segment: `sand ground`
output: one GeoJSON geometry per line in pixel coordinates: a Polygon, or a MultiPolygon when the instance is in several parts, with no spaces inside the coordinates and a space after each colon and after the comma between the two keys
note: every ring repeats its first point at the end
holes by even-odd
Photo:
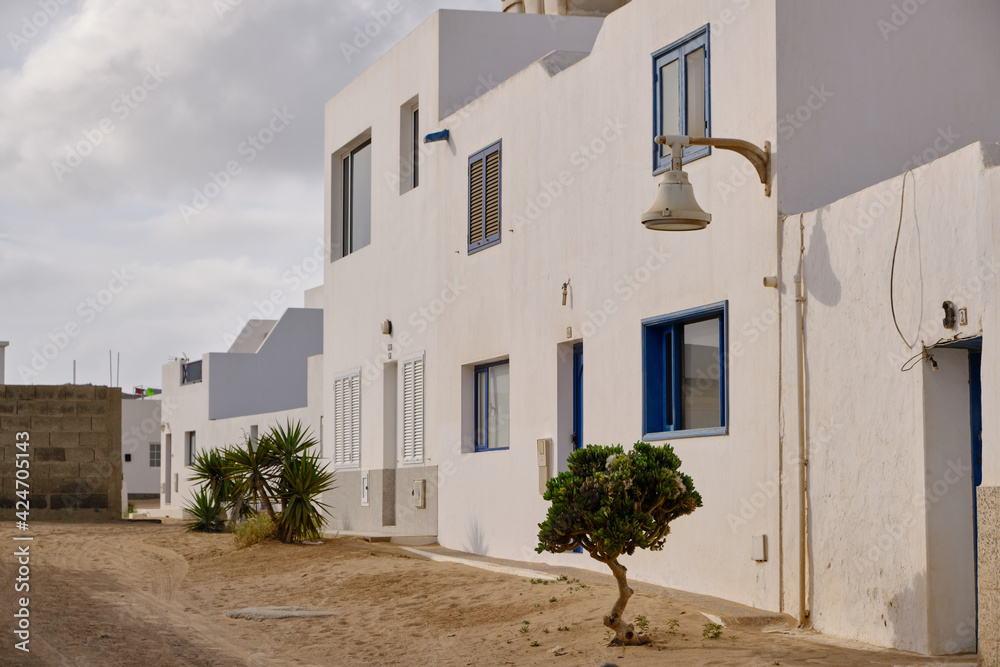
{"type": "Polygon", "coordinates": [[[802,631],[768,631],[742,626],[726,627],[718,640],[702,639],[705,620],[698,605],[646,587],[632,598],[626,616],[646,615],[654,642],[645,647],[609,648],[601,619],[617,596],[611,577],[570,571],[567,580],[546,584],[457,564],[428,561],[387,543],[370,544],[352,536],[328,540],[321,546],[284,545],[272,542],[237,551],[231,535],[188,534],[180,524],[123,523],[113,524],[33,524],[30,569],[30,654],[14,650],[12,614],[22,593],[13,592],[17,566],[11,523],[0,528],[0,643],[0,665],[155,666],[458,665],[591,665],[613,662],[621,667],[645,665],[763,667],[768,665],[857,667],[875,665],[975,665],[974,655],[937,659],[842,644],[802,631]],[[251,621],[228,618],[225,612],[249,606],[293,605],[338,612],[332,617],[251,621]]]}

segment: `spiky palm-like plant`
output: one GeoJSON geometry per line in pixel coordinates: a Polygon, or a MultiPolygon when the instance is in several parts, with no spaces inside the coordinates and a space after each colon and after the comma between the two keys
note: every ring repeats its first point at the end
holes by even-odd
{"type": "Polygon", "coordinates": [[[212,532],[220,532],[224,525],[222,508],[216,496],[203,485],[193,496],[190,504],[184,508],[191,516],[187,523],[187,530],[191,531],[212,532]]]}
{"type": "Polygon", "coordinates": [[[282,469],[279,496],[283,506],[278,523],[278,534],[285,542],[321,538],[325,520],[322,510],[330,508],[318,498],[325,492],[333,489],[334,475],[321,466],[316,456],[305,454],[284,462],[282,469]]]}

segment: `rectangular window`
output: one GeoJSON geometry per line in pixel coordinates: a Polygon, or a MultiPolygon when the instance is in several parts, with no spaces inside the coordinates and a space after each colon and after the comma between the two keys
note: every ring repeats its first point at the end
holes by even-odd
{"type": "Polygon", "coordinates": [[[423,463],[424,457],[424,361],[422,357],[403,362],[403,412],[402,416],[403,429],[402,463],[407,464],[423,463]]]}
{"type": "Polygon", "coordinates": [[[249,440],[255,449],[259,439],[259,431],[257,425],[251,425],[250,428],[249,440]]]}
{"type": "Polygon", "coordinates": [[[469,157],[469,234],[468,255],[477,252],[500,242],[501,234],[501,143],[498,142],[469,157]]]}
{"type": "Polygon", "coordinates": [[[200,382],[202,381],[202,359],[194,362],[183,363],[181,367],[182,373],[182,377],[181,384],[190,384],[200,382]]]}
{"type": "Polygon", "coordinates": [[[418,187],[420,178],[421,145],[420,124],[419,97],[415,96],[400,107],[400,155],[399,194],[402,195],[418,187]]]}
{"type": "Polygon", "coordinates": [[[509,360],[475,367],[475,450],[482,451],[509,448],[510,439],[509,434],[509,360]]]}
{"type": "MultiPolygon", "coordinates": [[[[686,135],[694,137],[710,137],[709,36],[709,27],[705,26],[653,55],[654,69],[654,135],[686,135]]],[[[670,148],[653,143],[655,174],[670,168],[670,148]]],[[[685,162],[707,155],[711,151],[709,146],[686,146],[683,155],[685,162]]]]}
{"type": "Polygon", "coordinates": [[[161,447],[160,443],[149,443],[149,466],[157,468],[161,466],[161,447]]]}
{"type": "Polygon", "coordinates": [[[185,463],[188,467],[193,463],[197,453],[196,448],[196,432],[192,431],[185,433],[185,463]]]}
{"type": "Polygon", "coordinates": [[[412,110],[411,119],[411,137],[412,135],[411,150],[412,178],[412,188],[418,187],[419,183],[419,164],[420,152],[419,154],[420,140],[419,107],[414,106],[412,110]]]}
{"type": "Polygon", "coordinates": [[[666,438],[726,434],[727,430],[726,347],[726,301],[714,305],[650,319],[643,320],[643,438],[649,440],[661,440],[666,438]]]}
{"type": "Polygon", "coordinates": [[[333,459],[335,467],[360,467],[360,371],[334,379],[334,448],[333,459]]]}
{"type": "Polygon", "coordinates": [[[370,244],[371,240],[371,177],[372,163],[371,140],[368,139],[345,155],[343,161],[343,227],[342,250],[344,257],[370,244]]]}

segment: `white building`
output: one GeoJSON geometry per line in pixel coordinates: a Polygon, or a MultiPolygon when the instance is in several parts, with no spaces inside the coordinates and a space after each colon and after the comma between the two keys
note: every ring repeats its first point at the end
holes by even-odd
{"type": "MultiPolygon", "coordinates": [[[[959,334],[982,346],[982,403],[996,396],[994,271],[963,292],[979,266],[995,266],[993,150],[974,143],[1000,140],[1000,89],[990,84],[1000,62],[1000,5],[990,0],[932,3],[879,0],[634,0],[605,18],[562,15],[567,5],[539,1],[508,4],[514,14],[439,11],[326,104],[327,199],[323,412],[330,424],[327,447],[339,473],[331,528],[402,534],[435,534],[444,546],[496,556],[604,569],[583,554],[535,555],[537,524],[546,515],[538,478],[561,470],[576,443],[671,442],[706,500],[703,509],[677,522],[664,552],[636,554],[625,563],[639,579],[791,614],[825,632],[925,653],[974,651],[976,609],[972,437],[976,401],[969,395],[969,350],[933,350],[937,374],[921,347],[959,334]],[[708,229],[688,234],[653,233],[639,223],[669,162],[652,140],[658,133],[733,137],[771,148],[770,196],[744,158],[722,149],[688,148],[686,168],[700,204],[715,217],[708,229]],[[966,309],[964,323],[942,327],[944,300],[966,309]],[[903,173],[910,169],[900,242],[895,245],[903,173]],[[541,472],[535,447],[540,439],[551,444],[541,472]],[[914,371],[898,368],[916,354],[914,371]]],[[[985,415],[979,514],[980,580],[980,655],[996,664],[998,649],[996,563],[1000,470],[1000,417],[985,415]]]]}
{"type": "Polygon", "coordinates": [[[274,426],[299,421],[322,445],[323,427],[321,414],[323,317],[318,298],[320,288],[306,292],[306,308],[288,308],[279,320],[251,320],[226,353],[207,353],[198,361],[177,360],[163,366],[162,419],[161,514],[181,517],[183,508],[189,502],[196,484],[189,481],[191,460],[200,451],[245,443],[247,438],[261,435],[274,426]]]}
{"type": "Polygon", "coordinates": [[[161,495],[161,484],[162,445],[161,440],[161,402],[158,396],[156,398],[122,393],[122,467],[125,486],[129,498],[134,500],[151,498],[155,500],[161,495]]]}

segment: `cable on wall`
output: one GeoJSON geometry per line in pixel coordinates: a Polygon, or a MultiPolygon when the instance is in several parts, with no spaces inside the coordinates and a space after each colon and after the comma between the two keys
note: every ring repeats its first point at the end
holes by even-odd
{"type": "Polygon", "coordinates": [[[896,259],[901,231],[905,198],[906,180],[906,176],[911,174],[912,169],[908,169],[903,176],[900,209],[897,231],[892,260],[890,280],[890,305],[894,324],[899,335],[905,344],[911,348],[917,343],[916,339],[913,344],[907,340],[900,328],[897,319],[894,306],[894,276],[896,259]]]}

